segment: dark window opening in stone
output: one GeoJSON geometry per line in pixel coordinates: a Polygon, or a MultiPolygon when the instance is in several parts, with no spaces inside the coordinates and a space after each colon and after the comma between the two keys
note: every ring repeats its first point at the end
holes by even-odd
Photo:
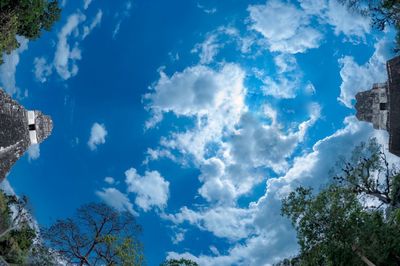
{"type": "Polygon", "coordinates": [[[380,110],[387,110],[387,103],[380,103],[380,110]]]}
{"type": "Polygon", "coordinates": [[[30,132],[31,131],[36,130],[36,128],[35,124],[30,124],[29,127],[30,132]]]}

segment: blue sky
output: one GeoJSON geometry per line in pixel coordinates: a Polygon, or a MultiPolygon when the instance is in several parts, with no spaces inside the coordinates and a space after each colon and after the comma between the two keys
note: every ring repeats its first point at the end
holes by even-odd
{"type": "Polygon", "coordinates": [[[190,1],[137,1],[64,0],[62,18],[51,31],[35,41],[20,39],[21,47],[10,55],[4,55],[5,63],[0,68],[0,83],[5,90],[28,108],[40,110],[54,118],[54,130],[52,136],[39,146],[32,147],[26,156],[18,162],[7,178],[16,193],[29,196],[36,219],[43,225],[49,225],[57,219],[71,216],[77,207],[89,201],[103,201],[116,208],[133,212],[144,229],[142,237],[148,265],[157,265],[166,258],[185,256],[205,265],[268,265],[297,252],[295,233],[287,220],[280,216],[280,200],[299,184],[319,188],[329,181],[328,173],[339,156],[346,156],[354,145],[375,135],[382,144],[387,144],[387,134],[355,119],[353,105],[356,92],[371,88],[372,83],[386,81],[385,61],[393,56],[393,31],[378,32],[372,29],[367,18],[349,13],[334,0],[190,1]]]}

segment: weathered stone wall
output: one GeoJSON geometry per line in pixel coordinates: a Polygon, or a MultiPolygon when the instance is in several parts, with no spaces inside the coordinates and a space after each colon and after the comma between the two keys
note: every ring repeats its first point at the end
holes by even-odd
{"type": "MultiPolygon", "coordinates": [[[[14,100],[0,88],[0,181],[4,179],[7,174],[15,163],[24,153],[29,147],[31,143],[29,137],[28,121],[25,108],[23,107],[14,100]]],[[[40,112],[36,111],[38,129],[37,131],[39,143],[49,136],[51,133],[53,125],[50,117],[44,115],[40,112]]]]}
{"type": "Polygon", "coordinates": [[[360,121],[364,121],[372,123],[374,128],[377,129],[387,130],[388,118],[388,105],[387,107],[388,99],[388,87],[386,83],[377,84],[379,83],[373,85],[373,88],[370,90],[357,93],[356,98],[356,103],[355,107],[357,111],[356,116],[360,121]],[[382,109],[383,106],[386,109],[382,109]]]}
{"type": "Polygon", "coordinates": [[[400,156],[400,57],[396,57],[387,62],[387,66],[389,86],[389,107],[390,105],[388,129],[389,135],[389,151],[395,155],[400,156]]]}

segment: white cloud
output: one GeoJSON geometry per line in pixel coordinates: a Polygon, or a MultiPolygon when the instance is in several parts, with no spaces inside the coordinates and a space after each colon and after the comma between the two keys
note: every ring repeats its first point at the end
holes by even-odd
{"type": "Polygon", "coordinates": [[[3,87],[8,94],[12,95],[19,94],[20,91],[16,84],[16,79],[15,77],[18,65],[20,60],[20,56],[24,51],[28,49],[28,40],[22,37],[18,37],[17,40],[21,46],[9,54],[2,54],[4,63],[0,67],[0,82],[3,87]]]}
{"type": "Polygon", "coordinates": [[[296,97],[297,91],[304,87],[302,79],[303,77],[302,73],[298,66],[296,58],[292,55],[288,54],[278,54],[274,59],[276,67],[276,74],[272,76],[266,74],[262,71],[259,72],[259,78],[261,78],[264,84],[262,87],[263,90],[266,95],[270,95],[276,98],[292,98],[296,97]]]}
{"type": "Polygon", "coordinates": [[[106,141],[106,137],[108,134],[104,124],[100,124],[96,122],[92,125],[90,137],[88,143],[89,148],[93,151],[94,150],[96,150],[98,145],[104,144],[106,141]]]}
{"type": "Polygon", "coordinates": [[[251,33],[244,35],[241,34],[239,30],[233,27],[229,27],[221,26],[207,34],[204,41],[195,45],[191,52],[194,53],[198,53],[200,58],[200,64],[208,64],[212,63],[219,52],[222,48],[232,43],[234,44],[237,50],[239,50],[243,54],[249,54],[253,45],[257,42],[254,37],[251,33]]]}
{"type": "Polygon", "coordinates": [[[203,11],[204,13],[209,14],[213,14],[217,12],[217,9],[215,7],[211,8],[207,8],[199,3],[197,3],[197,7],[203,11]]]}
{"type": "MultiPolygon", "coordinates": [[[[46,82],[48,77],[52,74],[54,69],[62,79],[66,80],[76,76],[79,70],[77,62],[82,59],[82,53],[80,45],[81,41],[85,39],[93,30],[95,28],[100,25],[103,14],[102,10],[99,10],[96,15],[89,24],[84,24],[87,18],[82,12],[79,10],[69,16],[66,23],[62,28],[58,34],[58,40],[54,57],[52,63],[48,65],[45,58],[41,57],[35,58],[34,62],[35,66],[35,71],[34,71],[36,79],[41,82],[46,82]]],[[[90,1],[88,1],[89,5],[90,1]]]]}
{"type": "Polygon", "coordinates": [[[81,51],[79,47],[79,42],[75,41],[71,47],[69,43],[69,38],[78,35],[78,26],[86,20],[86,16],[79,12],[73,14],[69,16],[67,22],[61,30],[58,35],[58,41],[55,55],[54,60],[54,65],[57,72],[64,80],[66,80],[76,75],[78,71],[78,67],[76,61],[81,59],[81,51]]]}
{"type": "Polygon", "coordinates": [[[343,34],[345,37],[345,41],[358,42],[361,40],[365,42],[365,35],[370,32],[370,23],[369,19],[356,13],[352,13],[344,6],[339,4],[337,0],[300,0],[300,7],[286,1],[272,0],[263,5],[251,5],[247,8],[250,14],[251,28],[260,33],[266,38],[269,50],[274,52],[293,53],[302,53],[309,49],[318,47],[322,41],[323,37],[322,33],[316,30],[316,26],[329,25],[333,28],[335,35],[343,34]]]}
{"type": "Polygon", "coordinates": [[[342,102],[346,107],[352,108],[352,100],[354,100],[357,92],[368,90],[372,88],[373,83],[386,82],[387,78],[386,66],[386,62],[393,54],[393,42],[391,37],[386,36],[375,44],[375,52],[365,64],[361,65],[355,62],[353,57],[349,56],[345,56],[339,59],[339,63],[341,68],[340,73],[342,80],[340,88],[341,91],[338,100],[342,102]]]}
{"type": "Polygon", "coordinates": [[[115,179],[112,177],[105,177],[104,182],[108,183],[107,184],[111,185],[115,184],[115,179]]]}
{"type": "Polygon", "coordinates": [[[200,63],[203,64],[207,64],[211,63],[219,51],[219,50],[223,44],[217,41],[218,34],[212,34],[208,36],[207,37],[203,43],[199,44],[198,43],[192,51],[193,52],[200,52],[199,57],[200,55],[200,63]]]}
{"type": "Polygon", "coordinates": [[[52,74],[53,70],[53,69],[52,65],[48,64],[46,59],[43,57],[36,57],[34,60],[34,67],[35,65],[34,73],[37,80],[42,83],[46,82],[48,77],[52,74]]]}
{"type": "MultiPolygon", "coordinates": [[[[196,257],[189,253],[180,254],[170,251],[168,258],[182,256],[190,258],[196,261],[201,265],[219,266],[238,265],[254,266],[265,265],[270,265],[282,259],[296,254],[298,250],[295,233],[288,219],[284,218],[280,215],[281,199],[298,185],[311,186],[318,190],[329,181],[328,175],[330,170],[334,165],[332,154],[336,156],[342,155],[347,156],[355,145],[362,141],[376,135],[381,136],[382,132],[374,131],[368,123],[358,122],[355,117],[349,117],[344,120],[346,126],[332,135],[317,142],[311,152],[295,159],[293,166],[281,177],[268,180],[266,194],[256,202],[250,203],[248,209],[236,210],[232,213],[241,213],[245,215],[232,215],[231,210],[225,207],[224,214],[227,218],[222,220],[217,214],[220,207],[216,207],[205,210],[194,211],[183,207],[178,214],[166,217],[178,224],[186,221],[204,230],[208,230],[217,236],[232,239],[245,239],[240,243],[236,243],[223,255],[208,256],[202,255],[196,257]]],[[[383,133],[386,137],[380,137],[387,142],[387,134],[383,133]]]]}
{"type": "Polygon", "coordinates": [[[295,53],[301,53],[311,48],[315,48],[319,46],[322,38],[322,34],[310,26],[310,17],[304,12],[295,6],[295,5],[277,0],[272,0],[263,5],[252,5],[247,8],[250,13],[250,19],[252,22],[251,28],[262,34],[266,39],[269,46],[269,50],[274,52],[295,53]]]}
{"type": "Polygon", "coordinates": [[[161,143],[166,149],[177,150],[183,154],[193,155],[196,160],[201,161],[206,151],[206,146],[211,142],[217,142],[222,136],[225,131],[234,131],[234,126],[239,120],[241,115],[246,109],[244,99],[246,90],[243,84],[245,75],[244,71],[237,65],[233,64],[223,64],[218,71],[199,65],[187,68],[182,72],[178,72],[170,77],[166,76],[163,72],[160,73],[161,77],[152,89],[153,91],[145,95],[145,99],[149,101],[147,107],[153,114],[152,119],[147,122],[147,128],[153,127],[157,123],[162,120],[162,113],[172,112],[177,116],[185,116],[195,119],[195,127],[181,133],[173,133],[170,137],[162,139],[161,143]]]}
{"type": "Polygon", "coordinates": [[[336,0],[301,0],[300,3],[301,6],[307,14],[314,15],[318,17],[320,23],[325,24],[329,24],[333,29],[336,36],[342,34],[347,37],[347,41],[357,42],[361,40],[365,41],[365,35],[370,32],[370,21],[367,16],[363,16],[355,12],[349,11],[346,6],[341,4],[336,0]]]}
{"type": "Polygon", "coordinates": [[[119,211],[127,211],[131,213],[132,214],[137,215],[133,208],[133,204],[129,201],[129,199],[126,194],[124,194],[117,189],[115,188],[102,188],[104,189],[100,191],[96,191],[96,195],[99,197],[106,203],[112,207],[119,211]]]}
{"type": "Polygon", "coordinates": [[[28,159],[29,161],[38,159],[40,156],[40,145],[38,144],[34,144],[30,146],[27,151],[28,157],[28,159]]]}
{"type": "Polygon", "coordinates": [[[343,34],[349,37],[351,41],[353,37],[357,37],[362,40],[365,40],[365,34],[370,33],[370,21],[367,16],[363,16],[354,12],[351,13],[345,6],[341,4],[336,0],[330,0],[328,4],[327,17],[327,22],[334,27],[334,32],[336,35],[343,34]]]}
{"type": "Polygon", "coordinates": [[[249,209],[242,209],[233,207],[217,206],[217,207],[196,211],[191,210],[186,207],[182,207],[179,212],[173,215],[163,215],[162,218],[169,220],[176,224],[180,224],[186,222],[196,226],[200,229],[212,232],[215,236],[232,240],[239,240],[245,238],[254,231],[250,225],[253,220],[253,210],[249,209]]]}
{"type": "Polygon", "coordinates": [[[126,1],[121,12],[119,12],[114,16],[117,18],[117,22],[115,26],[113,31],[112,38],[115,40],[120,30],[121,25],[123,21],[124,20],[130,16],[131,8],[132,10],[132,2],[130,1],[126,1]]]}
{"type": "Polygon", "coordinates": [[[83,31],[82,39],[84,39],[91,33],[93,29],[97,27],[101,22],[103,14],[102,10],[99,10],[96,15],[92,21],[90,25],[84,26],[83,31]]]}
{"type": "Polygon", "coordinates": [[[177,232],[174,232],[174,234],[171,238],[172,243],[176,245],[183,241],[184,241],[185,237],[185,234],[187,230],[181,229],[177,229],[177,232]]]}
{"type": "Polygon", "coordinates": [[[88,9],[89,6],[92,2],[92,0],[83,0],[84,4],[84,9],[88,9]]]}
{"type": "Polygon", "coordinates": [[[169,182],[165,180],[157,171],[146,171],[144,175],[142,176],[137,173],[136,169],[132,168],[125,172],[126,179],[125,181],[128,187],[127,190],[136,194],[135,202],[137,206],[138,206],[146,212],[150,210],[152,207],[156,207],[162,210],[167,204],[169,193],[169,182]]]}
{"type": "Polygon", "coordinates": [[[288,166],[286,161],[292,154],[294,150],[303,139],[308,129],[313,125],[320,115],[320,109],[319,105],[315,104],[310,107],[310,120],[301,123],[296,130],[292,131],[290,130],[286,133],[282,133],[280,129],[281,126],[274,121],[274,117],[271,117],[273,123],[270,125],[265,125],[261,123],[251,114],[245,114],[242,118],[239,124],[240,129],[237,134],[232,137],[231,146],[232,144],[232,155],[237,162],[246,163],[254,167],[271,167],[274,171],[279,173],[285,171],[288,166]]]}

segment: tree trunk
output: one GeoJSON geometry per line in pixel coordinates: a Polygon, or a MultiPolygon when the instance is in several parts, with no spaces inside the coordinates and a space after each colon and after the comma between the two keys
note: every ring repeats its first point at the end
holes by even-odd
{"type": "Polygon", "coordinates": [[[366,265],[371,266],[377,266],[373,263],[364,255],[362,253],[358,248],[356,245],[353,245],[352,247],[353,251],[357,254],[366,265]]]}

